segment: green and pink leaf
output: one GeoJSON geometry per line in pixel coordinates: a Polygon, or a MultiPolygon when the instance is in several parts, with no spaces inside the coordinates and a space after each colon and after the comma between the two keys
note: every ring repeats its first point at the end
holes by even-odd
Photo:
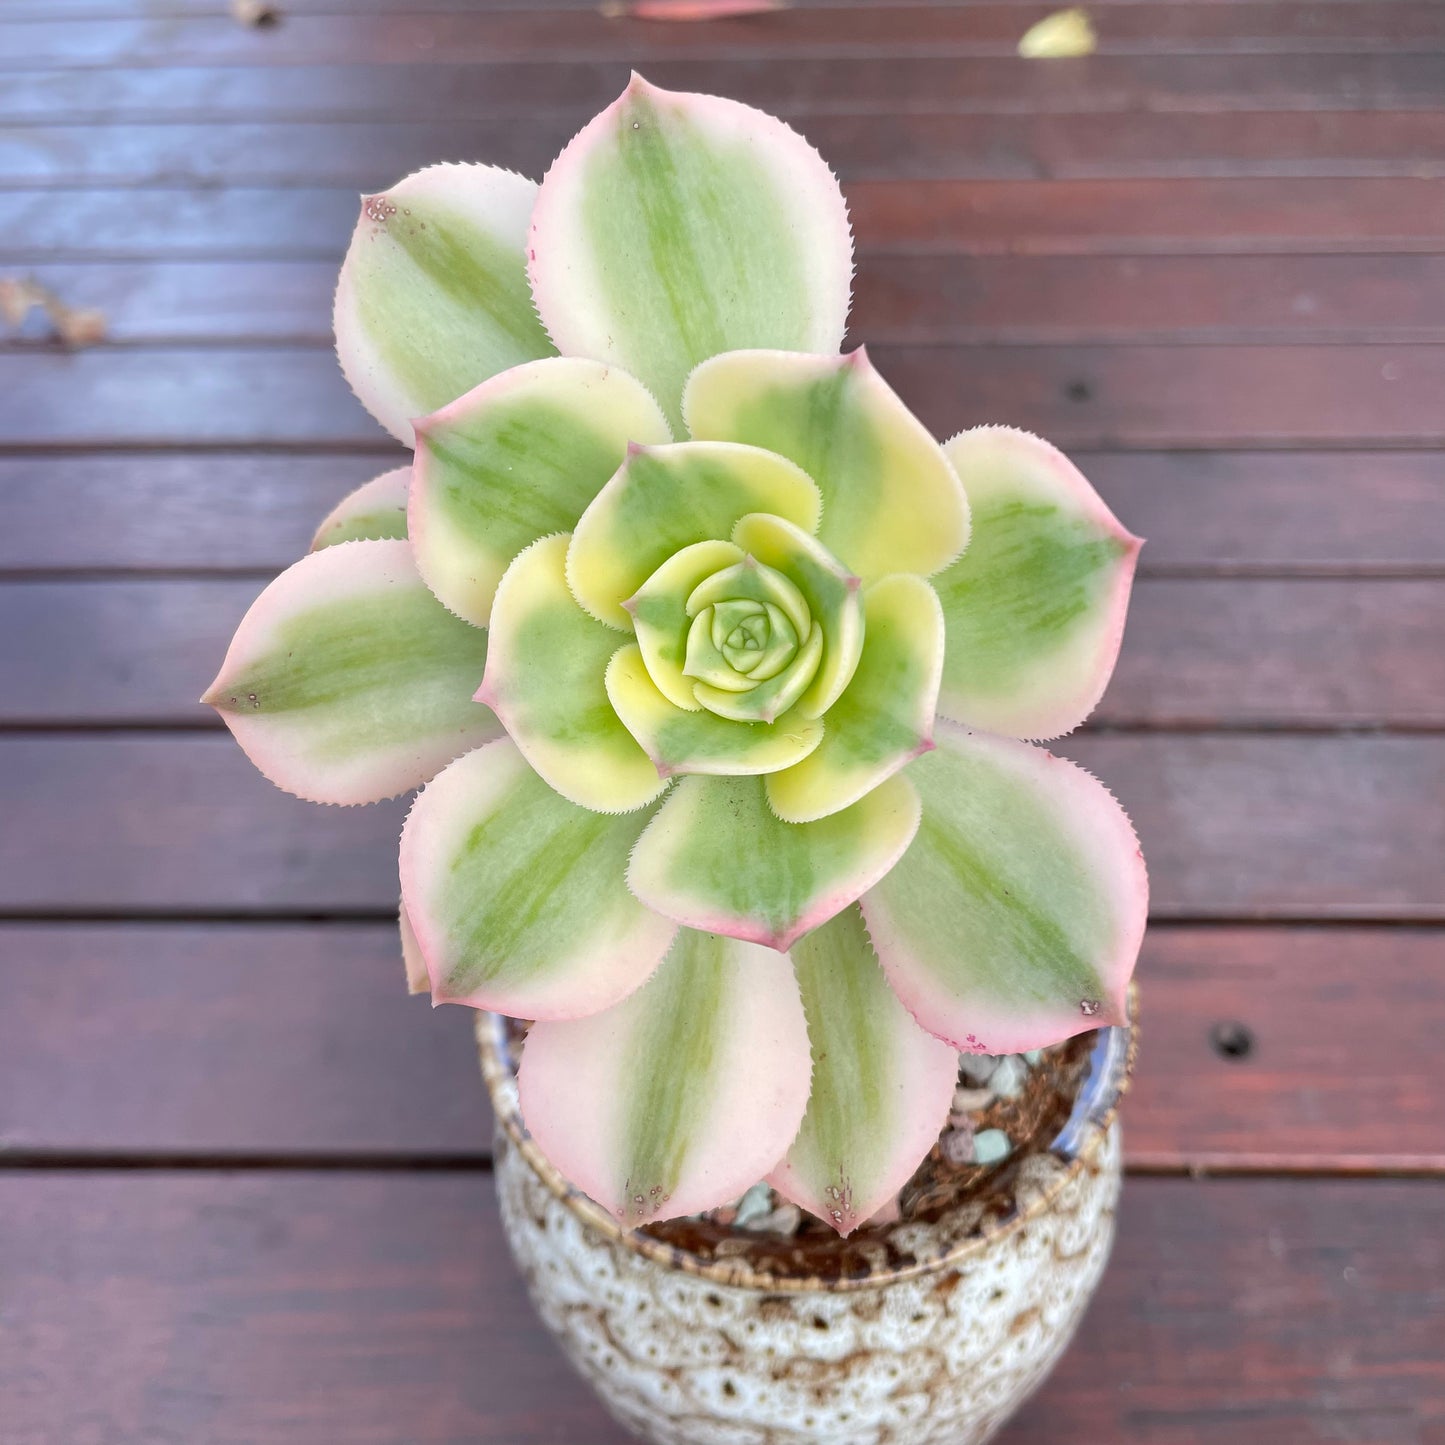
{"type": "Polygon", "coordinates": [[[959,1049],[999,1054],[1041,1048],[1088,1029],[1126,1022],[1128,986],[1142,940],[1149,896],[1144,862],[1130,821],[1108,791],[1086,771],[1031,744],[977,733],[941,721],[934,749],[908,769],[924,800],[921,825],[902,860],[861,899],[872,942],[893,989],[925,1028],[959,1049]]]}
{"type": "Polygon", "coordinates": [[[775,1166],[796,1134],[808,1100],[810,1067],[807,1026],[792,970],[772,952],[735,939],[682,929],[655,976],[618,1006],[586,1018],[537,1024],[528,1034],[519,1073],[520,1104],[527,1127],[545,1154],[567,1178],[628,1226],[700,1212],[738,1196],[775,1166]]]}
{"type": "Polygon", "coordinates": [[[944,622],[938,598],[927,582],[908,573],[880,580],[863,596],[866,624],[858,668],[848,686],[826,714],[826,732],[820,746],[795,767],[769,775],[767,786],[769,805],[784,822],[808,822],[848,807],[931,746],[944,647],[944,622]]]}
{"type": "Polygon", "coordinates": [[[417,798],[401,836],[400,863],[404,911],[427,965],[434,1001],[462,1003],[522,1018],[571,1018],[606,1009],[640,986],[666,954],[676,926],[640,904],[624,883],[627,860],[651,814],[608,815],[580,808],[559,795],[534,771],[512,741],[502,738],[459,759],[435,778],[417,798]]]}
{"type": "Polygon", "coordinates": [[[254,764],[279,787],[313,801],[348,805],[377,801],[416,787],[461,753],[499,735],[501,728],[491,711],[472,699],[486,662],[487,634],[456,619],[437,602],[416,572],[409,544],[403,540],[352,541],[309,554],[275,579],[246,613],[204,702],[216,708],[254,764]]]}
{"type": "Polygon", "coordinates": [[[807,932],[828,920],[879,881],[906,851],[920,821],[920,799],[906,778],[896,775],[851,806],[813,823],[782,823],[768,808],[761,778],[688,777],[680,782],[660,807],[633,854],[627,880],[637,896],[655,910],[689,927],[719,933],[785,951],[807,932]]]}
{"type": "Polygon", "coordinates": [[[348,541],[402,539],[407,538],[407,506],[411,467],[400,467],[381,474],[352,491],[325,517],[315,533],[309,550],[313,552],[348,541]]]}
{"type": "Polygon", "coordinates": [[[690,434],[695,438],[741,442],[765,448],[795,461],[818,485],[824,501],[818,539],[867,583],[897,572],[931,575],[956,559],[969,541],[969,510],[963,487],[942,448],[881,377],[861,347],[845,357],[781,351],[737,351],[704,361],[689,378],[683,408],[690,434]]]}
{"type": "Polygon", "coordinates": [[[1020,738],[1053,738],[1075,729],[1096,706],[1112,673],[1121,641],[1140,541],[1120,524],[1084,477],[1061,452],[1035,436],[1008,428],[987,426],[957,435],[946,447],[973,505],[973,541],[960,559],[933,580],[944,608],[947,641],[939,708],[944,715],[973,727],[1020,738]]]}
{"type": "Polygon", "coordinates": [[[554,351],[531,302],[524,253],[537,184],[511,172],[492,166],[450,163],[430,166],[406,177],[387,192],[366,197],[338,281],[333,315],[338,359],[349,384],[370,413],[401,442],[412,442],[411,419],[432,413],[491,376],[554,351]]]}
{"type": "Polygon", "coordinates": [[[851,285],[852,245],[846,209],[837,181],[814,149],[778,119],[730,99],[660,90],[635,75],[623,95],[585,127],[562,152],[545,177],[533,216],[529,268],[538,311],[559,350],[626,367],[644,382],[679,426],[684,383],[696,364],[721,352],[756,347],[836,353],[843,339],[851,285]]]}
{"type": "Polygon", "coordinates": [[[816,527],[820,511],[819,493],[810,479],[790,461],[759,449],[725,443],[686,443],[630,449],[624,464],[595,497],[576,525],[567,563],[568,580],[578,601],[594,618],[630,632],[633,620],[624,605],[669,558],[692,544],[728,538],[740,518],[752,512],[774,512],[807,534],[816,527]]]}
{"type": "Polygon", "coordinates": [[[579,359],[554,357],[518,366],[487,381],[416,424],[417,445],[408,518],[419,571],[443,603],[474,625],[487,626],[497,584],[513,557],[540,537],[571,530],[592,500],[623,463],[629,443],[665,443],[671,439],[667,423],[646,389],[622,370],[579,359]]]}
{"type": "Polygon", "coordinates": [[[657,797],[665,785],[645,750],[621,722],[609,698],[605,678],[618,642],[617,633],[580,610],[566,584],[565,565],[570,538],[564,534],[542,539],[520,553],[507,570],[495,595],[486,672],[476,697],[493,709],[524,756],[551,786],[576,805],[604,812],[626,812],[643,806],[657,797]]]}
{"type": "Polygon", "coordinates": [[[769,1182],[789,1199],[848,1234],[874,1215],[897,1194],[935,1143],[950,1113],[959,1066],[955,1048],[922,1030],[893,993],[878,964],[858,906],[852,905],[793,945],[791,955],[807,1018],[813,1067],[811,1093],[803,1123],[784,1160],[769,1176],[769,1182]]]}

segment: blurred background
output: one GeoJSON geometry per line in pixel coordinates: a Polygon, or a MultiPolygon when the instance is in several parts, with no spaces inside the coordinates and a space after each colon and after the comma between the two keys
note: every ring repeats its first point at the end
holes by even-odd
{"type": "Polygon", "coordinates": [[[1125,1116],[1130,1179],[1113,1266],[1078,1344],[1005,1442],[1441,1445],[1445,1432],[1445,287],[1445,3],[1428,0],[1100,0],[1062,23],[1029,0],[815,0],[731,6],[467,0],[0,0],[0,939],[0,1440],[6,1445],[610,1445],[621,1440],[532,1319],[500,1237],[487,1174],[491,1133],[464,1012],[405,998],[395,928],[395,838],[405,806],[317,809],[273,791],[197,703],[244,608],[349,488],[406,459],[347,392],[330,349],[330,295],[362,193],[434,160],[487,159],[534,175],[637,67],[658,85],[720,92],[782,114],[836,165],[852,208],[860,264],[852,329],[909,404],[940,433],[989,420],[1035,429],[1070,451],[1126,525],[1149,538],[1118,675],[1091,726],[1059,747],[1106,779],[1136,819],[1153,872],[1155,919],[1140,968],[1144,1018],[1141,1070],[1125,1116]]]}

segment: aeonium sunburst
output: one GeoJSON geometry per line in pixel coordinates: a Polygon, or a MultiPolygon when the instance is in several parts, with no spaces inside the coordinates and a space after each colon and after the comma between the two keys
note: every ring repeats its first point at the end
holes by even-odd
{"type": "Polygon", "coordinates": [[[859,350],[840,355],[853,263],[842,193],[818,155],[781,122],[733,101],[659,91],[636,80],[565,149],[540,186],[489,166],[432,166],[365,202],[337,290],[336,329],[343,370],[373,414],[415,450],[412,466],[369,482],[325,519],[313,551],[270,585],[243,621],[208,697],[265,775],[304,798],[349,805],[421,787],[401,837],[402,924],[412,977],[434,996],[532,1020],[519,1081],[527,1127],[565,1175],[628,1223],[694,1212],[731,1199],[760,1178],[846,1233],[883,1206],[927,1153],[949,1113],[960,1051],[1021,1052],[1122,1018],[1146,911],[1144,869],[1130,824],[1104,787],[1030,741],[1071,731],[1097,703],[1117,653],[1138,545],[1063,455],[1026,433],[984,426],[939,445],[859,350]]]}

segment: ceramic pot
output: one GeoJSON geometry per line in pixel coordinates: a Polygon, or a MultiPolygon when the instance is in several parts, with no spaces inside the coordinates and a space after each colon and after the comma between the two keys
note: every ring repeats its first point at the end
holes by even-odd
{"type": "Polygon", "coordinates": [[[613,1217],[567,1183],[533,1145],[521,1121],[504,1021],[482,1014],[478,1029],[484,1074],[497,1116],[495,1175],[505,1232],[538,1313],[617,1420],[652,1445],[968,1445],[988,1440],[1044,1377],[1068,1343],[1102,1274],[1111,1245],[1121,1176],[1120,1131],[1114,1115],[1132,1064],[1133,1027],[1102,1030],[1095,1037],[1067,1124],[1053,1139],[1015,1154],[1007,1210],[965,1196],[933,1222],[870,1227],[865,1271],[829,1281],[757,1268],[750,1236],[738,1231],[735,1252],[722,1259],[693,1254],[641,1231],[624,1231],[613,1217]]]}

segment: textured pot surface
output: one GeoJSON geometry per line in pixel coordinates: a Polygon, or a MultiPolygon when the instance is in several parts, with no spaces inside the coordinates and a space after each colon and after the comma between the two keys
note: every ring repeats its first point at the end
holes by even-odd
{"type": "Polygon", "coordinates": [[[1027,1151],[1018,1164],[1015,1213],[997,1221],[966,1199],[933,1223],[896,1224],[879,1229],[879,1273],[843,1284],[752,1276],[744,1259],[703,1261],[621,1228],[559,1178],[522,1131],[500,1028],[486,1017],[481,1022],[484,1069],[497,1111],[496,1179],[507,1236],[540,1316],[619,1421],[655,1445],[969,1445],[987,1440],[1039,1383],[1070,1339],[1101,1275],[1111,1246],[1121,1171],[1120,1134],[1112,1113],[1127,1072],[1128,1041],[1122,1029],[1103,1033],[1072,1119],[1051,1147],[1027,1151]]]}

